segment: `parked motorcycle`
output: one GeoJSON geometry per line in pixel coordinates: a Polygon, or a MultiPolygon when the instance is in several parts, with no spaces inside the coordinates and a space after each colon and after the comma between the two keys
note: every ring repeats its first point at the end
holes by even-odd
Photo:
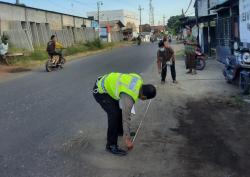
{"type": "Polygon", "coordinates": [[[200,48],[198,46],[195,53],[196,53],[196,69],[199,70],[203,70],[205,68],[206,64],[206,58],[205,54],[202,53],[200,48]]]}
{"type": "Polygon", "coordinates": [[[234,46],[234,55],[226,59],[225,67],[223,71],[223,73],[227,82],[229,83],[233,83],[239,85],[240,89],[243,94],[249,94],[250,88],[250,50],[246,48],[239,49],[238,45],[236,43],[234,46]]]}
{"type": "Polygon", "coordinates": [[[50,72],[57,69],[61,69],[63,68],[65,63],[66,63],[66,59],[63,57],[59,58],[61,57],[58,55],[52,55],[54,56],[50,56],[47,61],[45,65],[47,73],[48,72],[50,72]]]}

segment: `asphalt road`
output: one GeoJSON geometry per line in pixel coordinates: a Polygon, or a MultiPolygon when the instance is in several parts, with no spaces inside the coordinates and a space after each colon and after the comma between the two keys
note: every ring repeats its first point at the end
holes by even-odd
{"type": "Polygon", "coordinates": [[[91,91],[97,77],[104,74],[113,71],[130,73],[128,72],[144,73],[155,61],[156,45],[152,44],[147,44],[140,46],[135,46],[117,49],[106,53],[88,57],[67,63],[64,69],[59,71],[48,73],[44,71],[44,68],[14,80],[4,82],[0,84],[0,177],[20,177],[71,176],[75,176],[78,167],[71,158],[73,145],[75,140],[79,144],[84,145],[84,141],[75,139],[74,138],[85,135],[97,137],[97,142],[99,142],[103,149],[106,135],[106,127],[107,121],[104,113],[94,100],[91,91]]]}

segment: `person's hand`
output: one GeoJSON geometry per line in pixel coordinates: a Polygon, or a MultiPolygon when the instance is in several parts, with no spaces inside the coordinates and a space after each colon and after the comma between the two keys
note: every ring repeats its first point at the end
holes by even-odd
{"type": "Polygon", "coordinates": [[[133,148],[133,143],[131,139],[132,138],[126,137],[125,138],[125,144],[128,149],[128,150],[132,150],[133,148]]]}

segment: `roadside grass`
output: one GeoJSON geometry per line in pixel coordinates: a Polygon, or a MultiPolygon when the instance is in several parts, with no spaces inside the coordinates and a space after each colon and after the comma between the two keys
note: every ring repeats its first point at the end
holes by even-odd
{"type": "MultiPolygon", "coordinates": [[[[68,57],[72,59],[70,60],[74,59],[70,56],[73,56],[77,54],[81,54],[84,56],[97,53],[104,50],[111,49],[115,47],[118,47],[123,45],[127,43],[123,42],[119,42],[113,43],[114,42],[109,43],[105,43],[101,41],[98,39],[95,40],[91,42],[89,42],[76,44],[63,50],[63,56],[67,58],[68,57]]],[[[25,54],[24,56],[17,57],[12,61],[12,65],[15,66],[28,68],[32,68],[44,64],[47,59],[48,59],[48,55],[46,51],[46,46],[42,46],[44,47],[35,48],[34,52],[31,52],[31,53],[21,49],[17,49],[13,48],[10,49],[10,53],[21,52],[25,54]]]]}

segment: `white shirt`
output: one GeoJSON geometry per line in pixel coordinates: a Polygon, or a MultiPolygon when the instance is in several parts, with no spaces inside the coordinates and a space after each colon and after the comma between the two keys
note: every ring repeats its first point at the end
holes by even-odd
{"type": "Polygon", "coordinates": [[[5,55],[8,51],[8,42],[6,45],[3,43],[1,43],[0,46],[0,55],[5,55]]]}

